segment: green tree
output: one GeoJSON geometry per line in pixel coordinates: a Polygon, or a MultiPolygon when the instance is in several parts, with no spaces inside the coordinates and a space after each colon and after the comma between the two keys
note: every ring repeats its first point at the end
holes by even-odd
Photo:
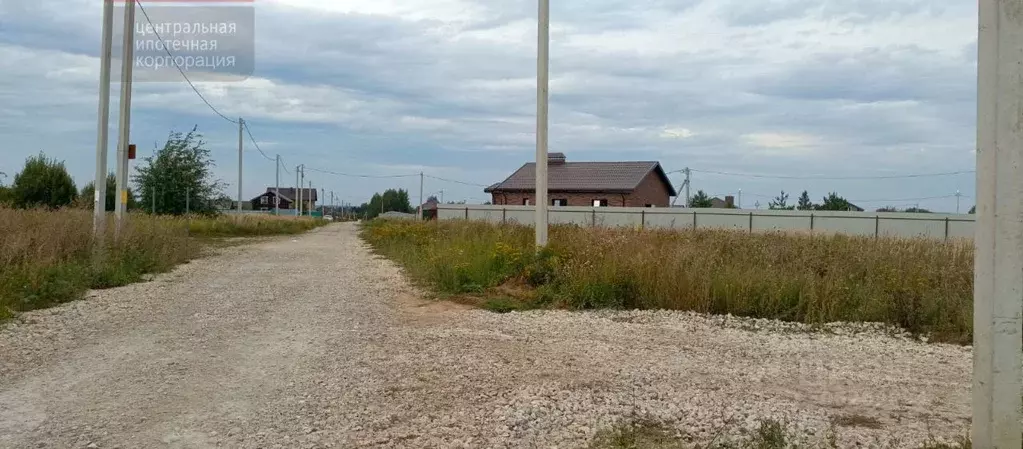
{"type": "Polygon", "coordinates": [[[370,219],[375,218],[385,212],[393,212],[412,213],[416,210],[410,203],[408,191],[404,189],[388,189],[382,194],[378,193],[373,195],[369,203],[362,206],[370,219]]]}
{"type": "Polygon", "coordinates": [[[773,210],[794,210],[796,206],[791,206],[787,205],[787,203],[789,196],[783,189],[779,196],[769,203],[769,208],[773,210]]]}
{"type": "Polygon", "coordinates": [[[827,196],[823,198],[823,202],[815,209],[823,211],[846,211],[853,210],[851,203],[833,191],[827,196]]]}
{"type": "Polygon", "coordinates": [[[214,178],[212,170],[215,165],[201,135],[195,126],[187,135],[179,132],[171,132],[163,148],[157,151],[155,155],[143,159],[144,165],[139,165],[133,178],[139,192],[139,202],[143,210],[151,211],[155,195],[155,210],[156,214],[181,215],[186,212],[186,208],[192,212],[206,215],[218,213],[215,204],[217,199],[222,196],[223,183],[214,178]]]}
{"type": "Polygon", "coordinates": [[[892,206],[887,206],[877,209],[877,212],[898,212],[898,209],[892,206]]]}
{"type": "Polygon", "coordinates": [[[916,207],[912,207],[904,210],[904,212],[911,213],[932,213],[930,210],[922,208],[916,207]]]}
{"type": "Polygon", "coordinates": [[[797,204],[795,209],[802,210],[813,210],[818,207],[811,201],[807,191],[804,190],[800,196],[797,204]]]}
{"type": "Polygon", "coordinates": [[[711,200],[705,192],[699,189],[694,196],[690,198],[690,201],[688,207],[693,208],[709,208],[713,206],[711,200]]]}
{"type": "MultiPolygon", "coordinates": [[[[116,177],[114,173],[109,173],[106,179],[105,206],[106,211],[114,211],[115,207],[116,193],[116,177]]],[[[91,209],[93,206],[93,200],[95,196],[95,182],[91,181],[84,186],[79,195],[80,200],[83,207],[91,209]]],[[[139,207],[138,202],[131,188],[128,188],[128,210],[134,210],[139,207]]]]}
{"type": "Polygon", "coordinates": [[[43,153],[28,158],[22,171],[16,175],[10,191],[12,205],[16,207],[23,208],[41,207],[58,208],[71,205],[77,197],[77,189],[63,162],[47,158],[43,153]]]}

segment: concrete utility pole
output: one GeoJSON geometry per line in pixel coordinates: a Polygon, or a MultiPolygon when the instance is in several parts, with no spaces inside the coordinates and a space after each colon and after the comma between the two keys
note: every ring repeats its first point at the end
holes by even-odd
{"type": "Polygon", "coordinates": [[[738,209],[742,209],[742,188],[738,189],[738,199],[737,197],[738,205],[738,209]]]}
{"type": "MultiPolygon", "coordinates": [[[[108,144],[111,73],[113,15],[113,0],[104,0],[102,18],[100,78],[96,154],[96,166],[93,233],[97,239],[103,238],[106,226],[106,201],[108,144]]],[[[101,244],[96,246],[101,249],[101,244]]]]}
{"type": "Polygon", "coordinates": [[[243,210],[243,197],[242,199],[243,191],[243,136],[244,120],[239,117],[238,122],[239,127],[238,131],[238,197],[237,209],[240,215],[243,210]]]}
{"type": "Polygon", "coordinates": [[[419,205],[417,208],[417,219],[422,221],[424,217],[424,212],[422,208],[424,203],[423,202],[424,175],[422,171],[420,174],[420,181],[419,201],[419,205]]]}
{"type": "Polygon", "coordinates": [[[975,247],[974,318],[974,351],[972,445],[977,448],[1012,449],[1023,447],[1021,423],[1021,383],[1023,360],[1023,276],[1023,198],[1019,198],[1023,188],[1023,129],[1019,125],[1019,111],[1023,110],[1023,54],[1020,50],[1023,34],[1023,0],[980,0],[979,5],[977,148],[976,176],[977,192],[975,247]]]}
{"type": "Polygon", "coordinates": [[[125,2],[124,22],[123,26],[124,34],[122,44],[122,67],[120,100],[119,137],[117,153],[116,182],[117,194],[115,198],[115,215],[116,219],[115,238],[119,238],[123,227],[128,199],[127,183],[128,161],[128,156],[130,141],[130,124],[133,66],[135,2],[125,2]]]}
{"type": "Polygon", "coordinates": [[[958,189],[955,194],[957,203],[956,211],[956,214],[960,214],[960,203],[961,193],[958,189]]]}
{"type": "Polygon", "coordinates": [[[535,242],[538,249],[546,246],[548,238],[547,219],[547,210],[548,121],[549,75],[549,0],[539,0],[538,23],[537,87],[536,171],[535,176],[536,188],[535,209],[535,242]]]}
{"type": "Polygon", "coordinates": [[[301,168],[301,183],[299,187],[299,215],[302,216],[304,215],[305,209],[303,202],[306,200],[305,196],[305,191],[304,187],[305,183],[304,176],[304,163],[301,168]]]}
{"type": "Polygon", "coordinates": [[[295,170],[296,180],[296,184],[295,192],[293,196],[292,200],[295,206],[296,212],[296,216],[300,216],[300,204],[299,200],[300,188],[301,185],[300,180],[300,175],[301,165],[297,165],[295,170]]]}
{"type": "Polygon", "coordinates": [[[280,211],[279,207],[280,203],[280,169],[281,165],[279,153],[276,156],[276,162],[275,169],[276,173],[275,190],[275,215],[278,216],[280,215],[280,211]]]}
{"type": "Polygon", "coordinates": [[[325,189],[321,187],[321,195],[319,195],[323,198],[321,204],[321,214],[325,214],[325,208],[327,203],[325,193],[325,189]]]}
{"type": "Polygon", "coordinates": [[[690,168],[686,167],[685,170],[685,174],[686,178],[685,183],[685,189],[686,203],[685,207],[688,208],[690,207],[691,195],[690,197],[691,177],[691,172],[690,168]]]}

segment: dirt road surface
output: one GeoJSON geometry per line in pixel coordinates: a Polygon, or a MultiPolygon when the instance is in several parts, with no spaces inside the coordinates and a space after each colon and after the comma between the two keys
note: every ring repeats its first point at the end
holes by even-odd
{"type": "Polygon", "coordinates": [[[808,438],[818,438],[834,428],[843,446],[895,443],[905,448],[926,438],[962,435],[969,419],[970,348],[925,344],[876,332],[807,333],[792,325],[664,312],[575,313],[551,312],[500,315],[421,299],[391,263],[371,255],[352,224],[336,224],[296,238],[281,238],[229,249],[142,284],[94,293],[88,300],[25,315],[0,329],[0,448],[56,448],[585,447],[596,432],[622,420],[647,419],[665,422],[696,439],[754,425],[763,418],[780,419],[808,438]]]}

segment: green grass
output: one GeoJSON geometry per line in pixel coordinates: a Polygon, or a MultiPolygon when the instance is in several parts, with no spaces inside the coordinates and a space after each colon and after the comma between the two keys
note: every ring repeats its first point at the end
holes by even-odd
{"type": "Polygon", "coordinates": [[[113,238],[113,222],[108,223],[108,232],[104,239],[97,241],[92,237],[92,213],[72,209],[57,211],[31,210],[16,210],[0,208],[0,320],[11,317],[18,312],[49,307],[81,298],[88,290],[117,287],[140,281],[145,274],[165,272],[200,255],[203,249],[216,242],[216,237],[292,234],[309,230],[324,223],[315,220],[256,217],[183,218],[130,215],[118,241],[113,238]]]}
{"type": "Polygon", "coordinates": [[[968,343],[972,340],[973,245],[967,241],[795,235],[783,233],[752,234],[727,231],[665,231],[622,229],[589,229],[571,226],[552,227],[549,246],[541,254],[535,254],[531,228],[470,222],[439,222],[375,221],[365,224],[361,235],[380,253],[398,262],[412,278],[444,294],[476,296],[480,305],[488,303],[487,298],[501,298],[487,307],[507,311],[510,296],[519,309],[542,307],[577,309],[669,309],[776,319],[814,324],[841,321],[885,322],[941,342],[968,343]],[[504,289],[515,286],[517,294],[508,295],[504,289]]]}
{"type": "MultiPolygon", "coordinates": [[[[838,438],[834,431],[829,431],[821,441],[796,441],[783,423],[772,420],[762,421],[759,426],[743,438],[724,438],[727,429],[720,429],[721,433],[710,441],[701,443],[690,442],[668,426],[648,421],[621,424],[598,433],[589,445],[589,449],[838,449],[838,438]]],[[[924,443],[917,449],[972,449],[972,445],[968,437],[961,437],[952,443],[939,442],[935,439],[924,443]]],[[[897,439],[891,439],[880,447],[887,449],[899,447],[897,439]]]]}

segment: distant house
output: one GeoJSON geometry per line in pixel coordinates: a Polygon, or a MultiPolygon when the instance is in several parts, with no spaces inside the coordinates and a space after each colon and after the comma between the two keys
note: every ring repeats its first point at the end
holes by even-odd
{"type": "Polygon", "coordinates": [[[439,203],[435,198],[432,198],[425,203],[420,206],[423,212],[423,216],[425,220],[432,220],[437,218],[437,207],[439,203]]]}
{"type": "MultiPolygon", "coordinates": [[[[640,207],[669,207],[671,197],[677,194],[660,163],[655,161],[603,162],[567,162],[565,155],[561,153],[550,153],[548,159],[548,200],[550,205],[557,206],[640,207]]],[[[486,188],[485,192],[492,195],[494,205],[535,205],[535,163],[526,163],[505,180],[486,188]]]]}
{"type": "MultiPolygon", "coordinates": [[[[277,195],[277,188],[269,187],[266,192],[250,200],[253,210],[273,210],[275,207],[275,198],[277,195]]],[[[296,188],[280,188],[279,192],[280,204],[280,209],[294,209],[296,200],[296,188]]],[[[318,200],[317,189],[304,188],[302,191],[302,198],[303,210],[313,210],[318,200]]]]}

